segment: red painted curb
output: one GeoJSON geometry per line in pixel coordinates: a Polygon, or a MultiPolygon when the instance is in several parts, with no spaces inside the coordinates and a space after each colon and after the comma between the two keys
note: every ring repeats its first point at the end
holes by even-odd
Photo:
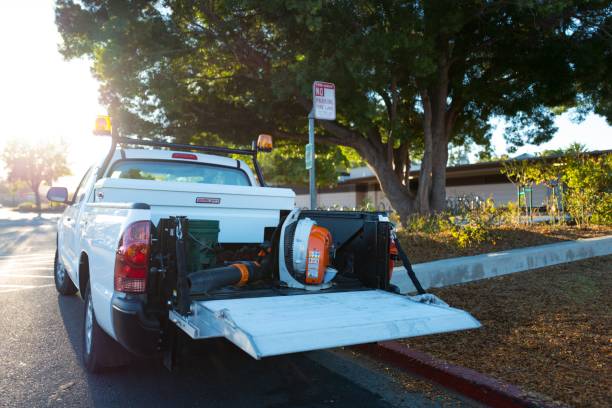
{"type": "Polygon", "coordinates": [[[358,350],[363,351],[377,359],[390,363],[404,370],[447,388],[478,402],[494,407],[515,408],[519,407],[524,408],[542,407],[547,408],[559,408],[568,406],[553,402],[545,401],[527,393],[518,387],[504,382],[467,368],[450,364],[419,351],[413,349],[394,341],[354,346],[358,350]]]}

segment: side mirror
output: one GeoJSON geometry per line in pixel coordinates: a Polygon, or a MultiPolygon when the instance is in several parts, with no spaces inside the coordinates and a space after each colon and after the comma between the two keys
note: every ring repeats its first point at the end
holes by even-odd
{"type": "Polygon", "coordinates": [[[68,201],[68,192],[67,188],[63,187],[51,187],[48,191],[46,196],[48,200],[52,202],[65,203],[68,201]]]}
{"type": "Polygon", "coordinates": [[[261,134],[258,136],[257,145],[257,150],[265,152],[271,152],[273,148],[272,136],[267,134],[261,134]]]}

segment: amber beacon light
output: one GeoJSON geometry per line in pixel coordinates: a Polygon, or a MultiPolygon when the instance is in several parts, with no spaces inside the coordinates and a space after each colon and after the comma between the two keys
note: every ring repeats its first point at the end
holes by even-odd
{"type": "Polygon", "coordinates": [[[257,146],[258,150],[265,152],[269,152],[273,150],[273,145],[272,136],[267,134],[259,134],[257,142],[257,146]]]}
{"type": "Polygon", "coordinates": [[[110,116],[104,115],[98,115],[95,121],[95,124],[93,132],[94,135],[103,136],[112,136],[112,127],[111,120],[110,116]]]}

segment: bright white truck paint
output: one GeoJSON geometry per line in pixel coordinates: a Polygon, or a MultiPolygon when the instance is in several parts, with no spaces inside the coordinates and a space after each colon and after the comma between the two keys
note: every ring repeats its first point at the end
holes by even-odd
{"type": "Polygon", "coordinates": [[[176,182],[162,182],[146,180],[118,179],[101,179],[95,185],[96,202],[133,202],[136,197],[146,197],[146,203],[151,204],[151,220],[156,226],[160,218],[176,215],[186,216],[190,219],[220,220],[220,228],[219,243],[263,243],[264,227],[276,227],[279,222],[279,209],[290,209],[294,207],[295,195],[291,189],[259,187],[176,182]],[[218,204],[195,204],[198,197],[218,200],[218,204]]]}
{"type": "Polygon", "coordinates": [[[97,321],[104,330],[113,336],[112,313],[111,301],[114,290],[114,270],[116,250],[123,231],[131,224],[137,221],[150,219],[152,211],[148,210],[100,206],[95,203],[86,203],[83,210],[85,226],[81,236],[81,243],[82,251],[88,255],[90,272],[90,283],[92,291],[92,300],[97,321]]]}
{"type": "MultiPolygon", "coordinates": [[[[103,178],[96,182],[96,166],[80,188],[84,193],[79,201],[69,206],[58,223],[58,247],[61,259],[74,283],[79,286],[79,262],[82,255],[88,256],[94,311],[99,324],[108,334],[115,338],[112,322],[112,305],[115,254],[122,232],[134,221],[148,220],[156,224],[161,217],[184,215],[189,219],[220,220],[220,242],[263,242],[263,227],[278,225],[280,210],[293,210],[295,196],[292,190],[258,187],[252,173],[244,162],[238,166],[245,171],[252,186],[234,186],[103,178]],[[196,204],[196,197],[219,198],[219,204],[196,204]],[[130,203],[146,203],[151,209],[132,209],[130,203]]],[[[185,318],[172,312],[170,317],[193,338],[226,337],[255,358],[287,353],[479,327],[479,323],[465,312],[445,306],[420,303],[403,296],[376,290],[364,291],[193,302],[194,315],[185,318]]],[[[171,151],[130,149],[116,152],[110,164],[122,159],[142,159],[173,160],[171,151]]],[[[235,160],[216,156],[196,154],[199,162],[235,167],[239,165],[235,160]]]]}
{"type": "MultiPolygon", "coordinates": [[[[155,226],[161,217],[176,216],[186,216],[191,219],[220,220],[221,227],[230,230],[219,236],[227,242],[263,242],[263,227],[277,225],[279,220],[279,210],[290,210],[294,208],[294,194],[291,189],[259,188],[253,174],[246,163],[225,157],[194,153],[201,163],[220,165],[235,168],[239,166],[247,175],[252,186],[235,186],[104,178],[97,181],[95,174],[102,162],[98,163],[80,187],[84,193],[81,200],[68,206],[58,223],[58,246],[61,260],[75,285],[79,286],[79,262],[83,253],[89,258],[90,280],[94,309],[99,325],[110,335],[115,338],[112,322],[112,309],[111,300],[114,288],[114,266],[116,250],[122,233],[128,225],[136,221],[151,220],[155,226]],[[195,197],[212,197],[221,198],[220,204],[196,204],[195,197]],[[144,203],[150,205],[151,210],[128,209],[130,203],[144,203]],[[102,193],[102,200],[98,196],[98,188],[102,193]],[[243,241],[238,240],[239,236],[245,237],[243,241]],[[251,224],[259,226],[257,230],[251,224]]],[[[118,160],[133,159],[167,160],[192,162],[196,160],[172,159],[173,151],[140,149],[123,149],[115,152],[109,167],[118,160]]]]}

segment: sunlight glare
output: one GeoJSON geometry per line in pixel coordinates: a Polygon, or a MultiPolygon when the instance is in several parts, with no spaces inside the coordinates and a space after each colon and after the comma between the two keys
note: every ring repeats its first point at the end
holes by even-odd
{"type": "Polygon", "coordinates": [[[0,7],[5,18],[0,26],[0,54],[3,60],[0,66],[0,111],[2,115],[2,128],[0,132],[0,150],[6,140],[17,138],[35,143],[41,140],[63,141],[68,147],[68,159],[73,175],[63,180],[65,184],[75,184],[89,165],[105,154],[110,143],[108,139],[92,136],[92,130],[96,116],[107,112],[98,102],[98,83],[92,76],[90,69],[91,62],[86,60],[65,61],[59,52],[57,45],[61,40],[54,22],[54,1],[29,0],[16,2],[4,2],[0,7]]]}

